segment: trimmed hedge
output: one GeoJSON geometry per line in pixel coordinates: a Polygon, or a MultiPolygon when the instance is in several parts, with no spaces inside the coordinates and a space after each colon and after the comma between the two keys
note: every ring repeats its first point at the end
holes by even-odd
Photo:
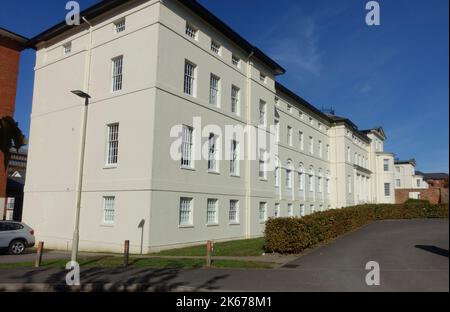
{"type": "Polygon", "coordinates": [[[275,252],[283,254],[299,253],[307,248],[311,248],[319,243],[328,241],[371,222],[376,220],[395,219],[432,218],[448,218],[449,210],[448,204],[431,205],[428,201],[416,200],[410,200],[403,204],[369,204],[330,210],[311,214],[304,217],[271,218],[266,222],[264,251],[270,253],[275,252]]]}

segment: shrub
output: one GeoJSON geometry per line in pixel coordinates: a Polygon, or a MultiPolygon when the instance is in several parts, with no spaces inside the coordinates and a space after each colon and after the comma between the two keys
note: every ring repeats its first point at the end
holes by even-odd
{"type": "Polygon", "coordinates": [[[429,218],[448,218],[448,204],[432,205],[426,201],[421,201],[413,200],[401,205],[395,204],[382,204],[378,205],[372,204],[356,206],[330,210],[311,214],[304,217],[272,218],[266,222],[264,251],[269,252],[276,252],[284,254],[293,253],[298,253],[307,248],[311,248],[319,243],[328,241],[349,232],[375,220],[396,219],[429,218]]]}

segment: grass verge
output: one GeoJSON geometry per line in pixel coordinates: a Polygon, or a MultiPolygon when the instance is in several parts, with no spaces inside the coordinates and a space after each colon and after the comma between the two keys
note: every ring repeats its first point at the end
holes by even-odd
{"type": "MultiPolygon", "coordinates": [[[[239,240],[230,241],[217,243],[214,244],[213,256],[260,256],[264,252],[263,247],[266,239],[262,238],[239,240]]],[[[205,256],[206,250],[206,244],[195,246],[168,250],[162,251],[158,253],[154,253],[153,255],[162,256],[205,256]]]]}
{"type": "MultiPolygon", "coordinates": [[[[136,268],[142,267],[157,268],[200,268],[205,266],[205,259],[186,259],[148,258],[130,258],[129,267],[136,268]]],[[[87,259],[80,259],[78,262],[81,267],[93,267],[106,268],[119,267],[123,266],[123,257],[118,257],[106,256],[87,259]]],[[[234,260],[220,260],[218,259],[213,261],[212,267],[217,268],[272,268],[274,264],[265,262],[234,260]]],[[[18,263],[0,263],[0,269],[19,268],[30,268],[34,266],[34,262],[20,262],[18,263]]],[[[47,261],[43,261],[41,267],[46,268],[64,268],[66,264],[69,260],[49,260],[47,261]]]]}

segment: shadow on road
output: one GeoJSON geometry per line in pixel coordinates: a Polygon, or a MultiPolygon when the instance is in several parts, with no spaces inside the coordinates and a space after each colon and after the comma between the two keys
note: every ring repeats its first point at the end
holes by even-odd
{"type": "Polygon", "coordinates": [[[415,248],[421,249],[435,254],[449,258],[449,250],[443,249],[439,247],[428,245],[415,245],[415,248]]]}
{"type": "MultiPolygon", "coordinates": [[[[42,283],[49,286],[45,291],[68,292],[74,291],[117,292],[126,292],[131,291],[136,292],[155,291],[160,292],[175,291],[179,291],[184,288],[189,291],[210,291],[219,289],[217,282],[228,277],[230,274],[215,275],[208,279],[192,284],[184,278],[180,278],[180,273],[185,273],[190,270],[173,269],[169,268],[153,269],[140,268],[138,269],[129,269],[120,267],[114,268],[93,268],[86,268],[81,270],[81,286],[73,287],[65,285],[65,277],[68,271],[63,270],[45,269],[37,269],[18,273],[12,278],[24,286],[17,290],[23,292],[33,291],[32,283],[42,283]]],[[[0,292],[5,290],[0,285],[0,292]]]]}

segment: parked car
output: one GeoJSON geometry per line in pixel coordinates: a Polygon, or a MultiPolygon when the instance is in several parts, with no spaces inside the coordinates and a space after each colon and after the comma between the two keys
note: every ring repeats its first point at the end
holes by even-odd
{"type": "Polygon", "coordinates": [[[23,253],[26,248],[34,246],[35,243],[34,230],[24,223],[11,221],[0,221],[0,249],[7,249],[10,254],[18,255],[23,253]]]}

